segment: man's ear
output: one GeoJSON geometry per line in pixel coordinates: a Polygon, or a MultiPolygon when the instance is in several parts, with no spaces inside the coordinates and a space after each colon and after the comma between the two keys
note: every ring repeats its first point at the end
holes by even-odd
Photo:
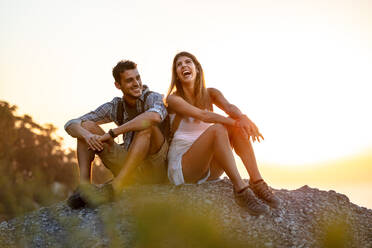
{"type": "Polygon", "coordinates": [[[121,84],[115,81],[115,83],[114,83],[116,88],[120,90],[121,90],[121,84]]]}

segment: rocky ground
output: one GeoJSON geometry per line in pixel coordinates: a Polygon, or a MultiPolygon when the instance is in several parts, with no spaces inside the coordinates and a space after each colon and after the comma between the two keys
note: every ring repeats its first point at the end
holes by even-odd
{"type": "Polygon", "coordinates": [[[152,185],[134,186],[124,191],[121,200],[92,209],[71,210],[64,202],[42,209],[0,224],[0,247],[178,247],[305,247],[372,247],[372,210],[361,207],[349,202],[347,196],[331,191],[323,191],[305,186],[295,190],[273,190],[282,201],[280,209],[271,209],[270,213],[256,217],[250,215],[234,203],[231,182],[227,179],[218,182],[199,185],[186,185],[179,187],[168,185],[152,185]]]}

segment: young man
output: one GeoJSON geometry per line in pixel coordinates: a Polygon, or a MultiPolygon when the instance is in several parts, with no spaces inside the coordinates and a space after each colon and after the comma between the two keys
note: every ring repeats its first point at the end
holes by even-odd
{"type": "Polygon", "coordinates": [[[168,144],[160,128],[167,114],[161,95],[154,92],[150,92],[146,85],[142,85],[141,78],[138,72],[136,63],[128,60],[118,62],[113,69],[113,76],[115,80],[115,85],[123,94],[123,98],[115,97],[112,101],[105,103],[94,110],[76,119],[72,119],[65,124],[65,129],[68,134],[77,139],[77,154],[80,172],[80,184],[91,183],[91,166],[96,154],[100,157],[106,167],[112,171],[114,178],[111,184],[113,190],[115,194],[120,193],[124,186],[133,182],[148,183],[157,183],[163,181],[166,177],[166,157],[168,148],[168,144]],[[99,125],[105,123],[114,122],[119,126],[105,133],[99,125]],[[120,145],[112,140],[120,134],[123,134],[124,143],[120,145]]]}

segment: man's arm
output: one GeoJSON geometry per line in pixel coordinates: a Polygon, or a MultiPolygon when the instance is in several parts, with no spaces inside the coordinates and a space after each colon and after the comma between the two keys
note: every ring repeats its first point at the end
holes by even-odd
{"type": "Polygon", "coordinates": [[[89,146],[92,150],[99,151],[103,150],[103,144],[100,140],[100,135],[97,135],[90,132],[84,128],[82,127],[80,123],[71,123],[66,129],[66,130],[72,137],[85,140],[85,141],[89,146]]]}
{"type": "Polygon", "coordinates": [[[99,138],[100,136],[93,134],[81,126],[81,123],[85,121],[92,121],[98,124],[108,123],[112,121],[111,117],[114,105],[115,98],[110,102],[108,102],[100,106],[96,109],[76,119],[73,119],[67,122],[64,127],[67,133],[73,137],[80,139],[84,139],[91,149],[99,151],[103,149],[103,145],[99,138]]]}
{"type": "MultiPolygon", "coordinates": [[[[146,129],[153,125],[155,125],[161,122],[162,120],[159,113],[154,112],[145,112],[141,114],[140,114],[130,121],[125,123],[118,127],[113,129],[111,129],[115,136],[125,133],[129,131],[138,131],[146,129]]],[[[105,141],[111,138],[110,134],[106,133],[105,135],[101,136],[100,141],[105,141]]]]}
{"type": "Polygon", "coordinates": [[[71,136],[75,138],[79,138],[81,139],[90,134],[90,132],[81,126],[82,121],[79,119],[73,119],[77,121],[76,122],[72,122],[68,123],[68,126],[66,123],[65,129],[67,133],[71,136]]]}
{"type": "MultiPolygon", "coordinates": [[[[167,115],[167,111],[164,105],[162,97],[159,93],[153,92],[146,98],[145,109],[147,110],[143,113],[137,116],[133,119],[114,129],[111,129],[115,136],[131,131],[138,131],[149,128],[150,126],[159,124],[161,122],[165,119],[167,115]]],[[[112,137],[107,133],[101,137],[100,141],[104,141],[112,137]]]]}

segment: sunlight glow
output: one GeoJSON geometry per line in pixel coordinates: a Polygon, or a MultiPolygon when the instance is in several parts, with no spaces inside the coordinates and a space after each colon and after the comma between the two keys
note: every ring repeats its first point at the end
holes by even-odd
{"type": "Polygon", "coordinates": [[[137,63],[143,80],[152,90],[165,94],[170,81],[172,60],[175,53],[184,50],[194,53],[201,63],[205,71],[207,86],[219,88],[230,101],[238,106],[257,124],[265,138],[264,142],[254,145],[258,161],[293,166],[301,166],[345,157],[372,147],[372,118],[370,112],[372,101],[370,96],[372,77],[372,13],[368,1],[305,1],[300,3],[295,1],[168,1],[150,2],[141,0],[120,2],[114,1],[90,1],[88,6],[82,1],[68,1],[62,4],[39,1],[7,1],[0,3],[0,54],[0,99],[19,105],[20,112],[30,114],[39,123],[54,123],[59,129],[58,134],[64,137],[66,146],[75,148],[75,141],[64,132],[63,125],[67,120],[81,115],[121,94],[113,85],[111,69],[119,59],[131,59],[137,63]]]}

